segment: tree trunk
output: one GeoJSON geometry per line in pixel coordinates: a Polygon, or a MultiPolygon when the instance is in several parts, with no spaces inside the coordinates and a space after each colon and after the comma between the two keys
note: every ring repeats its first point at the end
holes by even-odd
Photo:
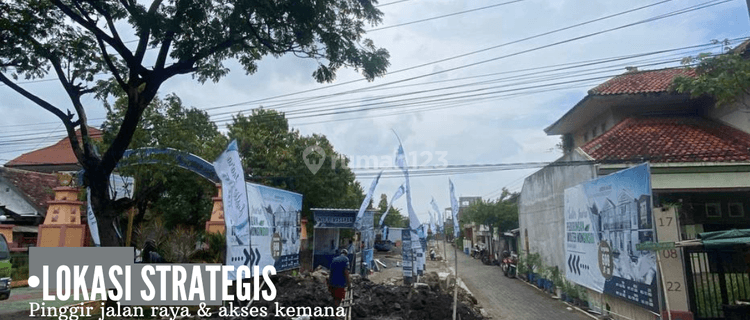
{"type": "Polygon", "coordinates": [[[122,212],[116,212],[114,201],[110,198],[108,174],[104,174],[93,170],[86,170],[85,172],[87,183],[91,193],[91,205],[97,221],[97,226],[100,239],[100,245],[103,247],[122,246],[122,241],[117,235],[114,224],[122,212]]]}

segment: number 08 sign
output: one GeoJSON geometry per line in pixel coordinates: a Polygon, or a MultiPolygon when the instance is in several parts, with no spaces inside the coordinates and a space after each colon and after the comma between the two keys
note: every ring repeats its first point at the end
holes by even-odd
{"type": "Polygon", "coordinates": [[[640,242],[654,242],[654,230],[652,213],[650,171],[648,165],[644,164],[624,170],[566,189],[564,201],[566,235],[565,239],[566,263],[566,278],[595,291],[617,297],[658,313],[659,309],[658,295],[657,260],[656,252],[637,249],[640,242]]]}

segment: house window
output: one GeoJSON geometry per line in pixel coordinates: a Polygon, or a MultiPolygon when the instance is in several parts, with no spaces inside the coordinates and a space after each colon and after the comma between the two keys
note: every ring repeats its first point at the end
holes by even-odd
{"type": "Polygon", "coordinates": [[[597,129],[595,126],[592,131],[592,138],[597,136],[597,129]]]}
{"type": "Polygon", "coordinates": [[[706,216],[709,217],[721,217],[721,208],[720,203],[716,202],[712,203],[707,203],[705,204],[706,210],[706,216]]]}
{"type": "Polygon", "coordinates": [[[601,132],[602,134],[605,133],[606,129],[605,131],[605,127],[606,123],[602,123],[601,126],[601,132]]]}
{"type": "Polygon", "coordinates": [[[584,134],[584,142],[587,142],[589,140],[588,136],[588,132],[587,132],[585,133],[584,134]]]}
{"type": "Polygon", "coordinates": [[[728,206],[728,213],[729,217],[744,217],[744,211],[743,204],[740,202],[735,202],[733,203],[729,203],[728,206]]]}

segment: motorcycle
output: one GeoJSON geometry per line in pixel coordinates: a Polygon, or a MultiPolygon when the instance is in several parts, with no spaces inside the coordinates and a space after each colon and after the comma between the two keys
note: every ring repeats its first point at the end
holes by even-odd
{"type": "Polygon", "coordinates": [[[503,251],[503,258],[500,266],[503,272],[506,277],[515,277],[517,268],[518,258],[515,253],[510,253],[507,251],[503,251]]]}

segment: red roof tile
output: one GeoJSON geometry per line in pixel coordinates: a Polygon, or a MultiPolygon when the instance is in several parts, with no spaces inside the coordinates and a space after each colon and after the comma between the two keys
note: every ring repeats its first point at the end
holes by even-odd
{"type": "Polygon", "coordinates": [[[44,173],[0,167],[0,178],[8,182],[16,187],[18,191],[22,193],[32,204],[42,211],[42,214],[46,213],[48,200],[52,200],[54,196],[53,189],[60,185],[56,175],[44,173]]]}
{"type": "MultiPolygon", "coordinates": [[[[78,161],[74,154],[68,137],[65,137],[54,145],[23,154],[9,161],[4,165],[8,167],[30,165],[64,165],[77,164],[78,161]]],[[[89,127],[89,134],[92,139],[101,141],[102,137],[102,131],[98,129],[89,127]]],[[[80,142],[80,130],[76,131],[80,142]]]]}
{"type": "Polygon", "coordinates": [[[685,75],[683,76],[695,77],[695,69],[675,68],[666,69],[628,72],[624,74],[617,76],[605,82],[590,90],[588,94],[596,95],[628,94],[665,92],[669,90],[672,81],[676,76],[685,75]]]}
{"type": "Polygon", "coordinates": [[[711,120],[698,117],[651,117],[647,118],[629,118],[621,122],[602,135],[590,141],[580,148],[596,160],[633,160],[643,158],[652,162],[723,162],[750,161],[750,135],[744,132],[711,120]]]}

